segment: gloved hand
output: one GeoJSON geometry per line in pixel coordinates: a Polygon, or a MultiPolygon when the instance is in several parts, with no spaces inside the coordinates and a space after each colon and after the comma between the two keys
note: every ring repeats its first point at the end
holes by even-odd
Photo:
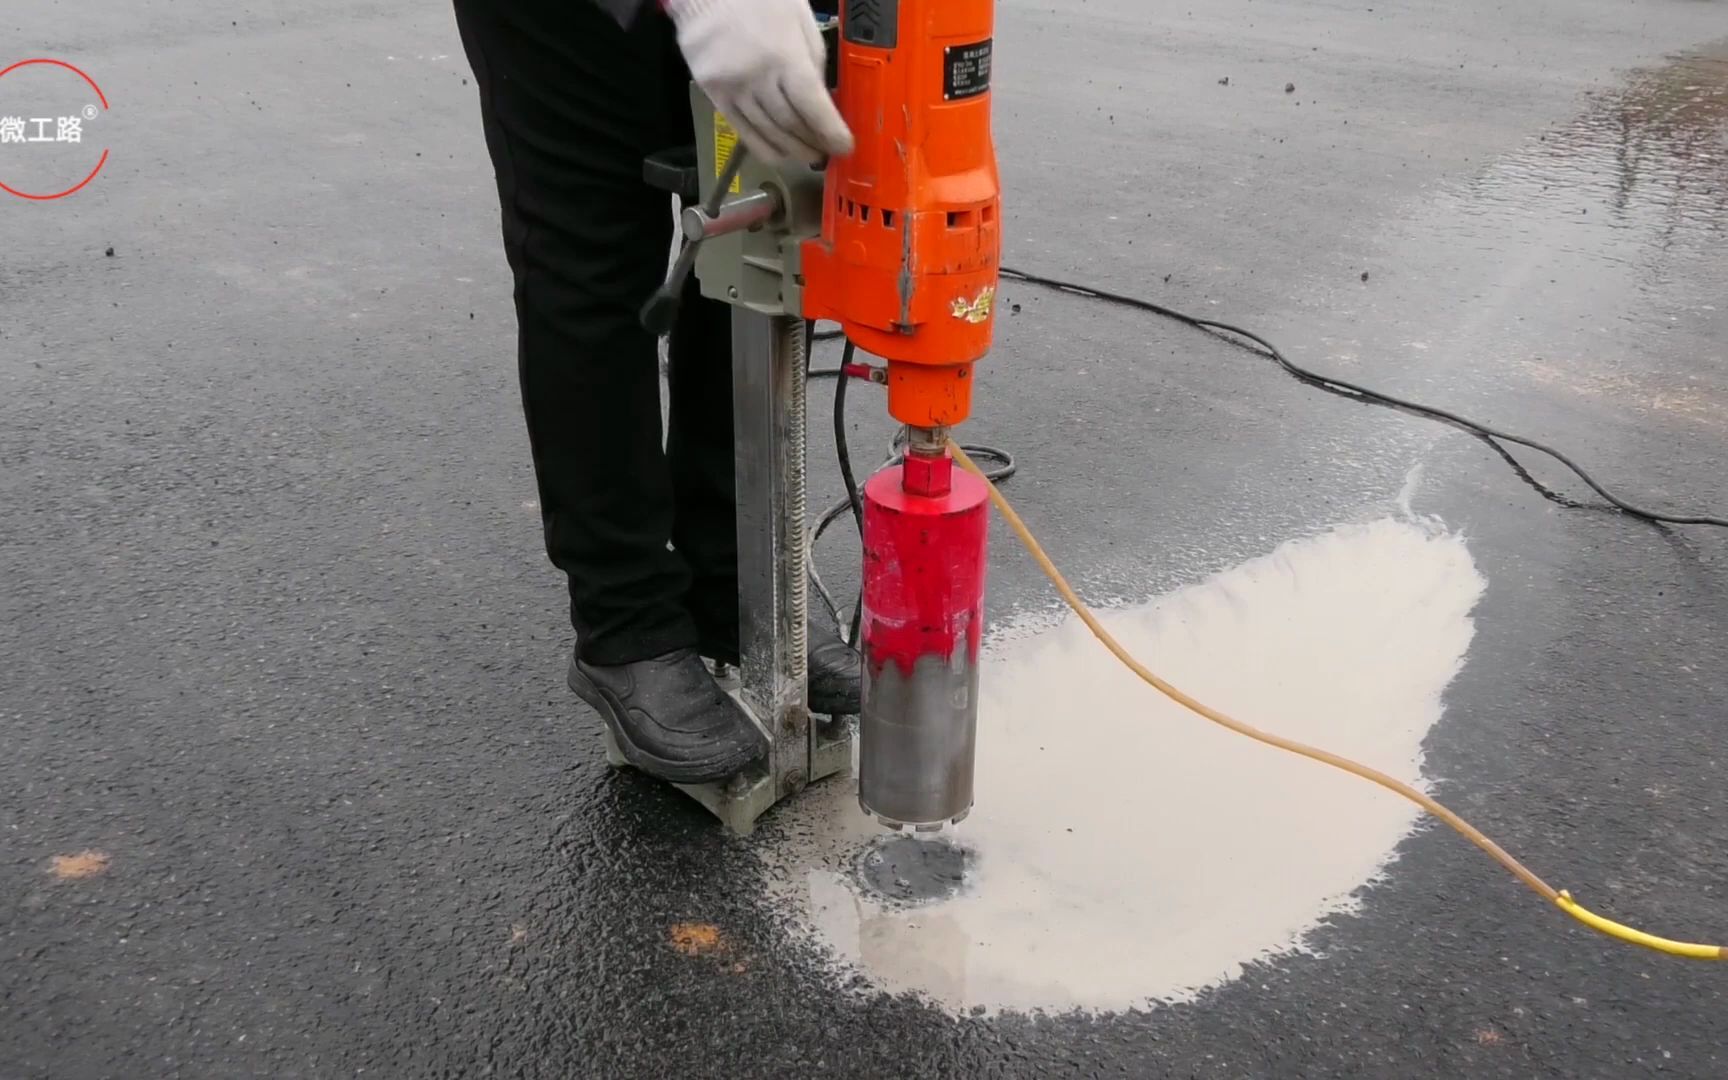
{"type": "Polygon", "coordinates": [[[773,163],[796,159],[812,165],[827,156],[850,152],[853,140],[825,85],[825,44],[807,0],[665,0],[665,7],[677,27],[678,42],[693,77],[736,130],[752,154],[773,163]]]}

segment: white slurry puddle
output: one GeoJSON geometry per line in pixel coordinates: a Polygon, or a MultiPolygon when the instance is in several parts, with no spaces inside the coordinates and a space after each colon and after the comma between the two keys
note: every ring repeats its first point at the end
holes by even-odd
{"type": "MultiPolygon", "coordinates": [[[[853,867],[879,830],[859,812],[850,784],[818,785],[771,832],[771,858],[797,923],[882,990],[919,992],[955,1011],[1118,1009],[1185,998],[1237,976],[1245,962],[1303,948],[1303,936],[1329,917],[1352,910],[1353,893],[1379,876],[1419,819],[1415,807],[1356,778],[1242,739],[1172,705],[1119,666],[1076,620],[994,648],[983,672],[976,808],[950,835],[970,850],[959,894],[921,905],[897,907],[861,887],[853,867]]],[[[1413,783],[1421,782],[1421,741],[1442,712],[1441,692],[1459,669],[1473,634],[1471,612],[1485,586],[1461,538],[1435,528],[1387,518],[1302,540],[1146,605],[1109,612],[1105,622],[1130,650],[1178,686],[1250,723],[1355,757],[1413,783]]]]}

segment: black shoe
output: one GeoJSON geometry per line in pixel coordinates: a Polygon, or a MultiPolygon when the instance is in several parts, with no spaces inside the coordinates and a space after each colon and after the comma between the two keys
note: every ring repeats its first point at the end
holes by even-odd
{"type": "Polygon", "coordinates": [[[830,628],[813,622],[809,631],[808,677],[808,698],[810,710],[814,713],[828,715],[855,715],[861,710],[861,655],[830,628]]]}
{"type": "MultiPolygon", "coordinates": [[[[861,656],[832,629],[820,623],[810,624],[807,660],[807,701],[811,713],[834,716],[856,715],[861,707],[861,656]]],[[[737,666],[740,662],[737,647],[731,644],[703,644],[701,653],[717,661],[737,666]]]]}
{"type": "Polygon", "coordinates": [[[593,666],[573,657],[567,678],[571,689],[600,715],[626,759],[637,768],[667,782],[689,784],[724,781],[767,753],[767,741],[742,708],[719,688],[694,649],[684,649],[648,660],[613,666],[593,666]]]}

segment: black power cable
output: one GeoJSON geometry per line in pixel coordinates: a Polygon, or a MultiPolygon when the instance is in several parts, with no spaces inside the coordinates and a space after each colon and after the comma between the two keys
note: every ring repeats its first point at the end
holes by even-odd
{"type": "MultiPolygon", "coordinates": [[[[862,502],[851,462],[845,423],[845,406],[848,385],[852,381],[846,370],[855,360],[856,344],[848,338],[844,348],[834,399],[833,422],[837,456],[849,504],[861,542],[864,529],[862,502]]],[[[859,642],[862,602],[861,593],[853,608],[848,642],[859,642]]],[[[820,536],[820,524],[816,536],[820,536]]]]}
{"type": "MultiPolygon", "coordinates": [[[[1383,406],[1451,425],[1477,437],[1497,453],[1521,479],[1551,501],[1570,509],[1593,508],[1588,504],[1552,490],[1534,477],[1506,446],[1507,442],[1533,449],[1561,463],[1618,512],[1657,525],[1698,525],[1728,528],[1728,519],[1709,515],[1681,515],[1648,510],[1616,495],[1563,453],[1536,440],[1487,425],[1445,409],[1408,400],[1298,365],[1267,339],[1236,325],[1192,315],[1148,300],[1002,266],[1001,277],[1160,316],[1206,332],[1232,344],[1267,357],[1300,382],[1355,401],[1383,406]]],[[[863,529],[862,504],[850,454],[844,421],[847,384],[852,380],[845,370],[853,362],[857,345],[848,339],[840,368],[810,369],[806,350],[806,378],[836,378],[834,430],[836,449],[847,497],[828,508],[818,520],[810,542],[812,547],[833,523],[850,509],[861,538],[863,529]]],[[[990,479],[998,482],[1012,476],[1018,468],[1011,454],[990,446],[964,446],[970,456],[1000,463],[986,472],[990,479]]],[[[821,600],[839,623],[838,606],[812,567],[812,576],[821,600]]],[[[842,338],[844,331],[833,329],[817,332],[814,322],[806,323],[809,342],[842,338]]],[[[898,437],[883,468],[899,464],[904,454],[898,437]]],[[[853,608],[851,641],[857,640],[862,598],[853,608]]]]}
{"type": "Polygon", "coordinates": [[[852,380],[843,370],[855,362],[856,344],[848,339],[845,346],[842,359],[842,371],[836,386],[833,413],[833,425],[839,466],[847,495],[848,504],[852,511],[858,533],[862,538],[863,520],[861,499],[851,462],[845,423],[845,407],[848,385],[852,380]]]}
{"type": "Polygon", "coordinates": [[[1656,524],[1701,525],[1728,528],[1728,519],[1707,515],[1678,515],[1649,510],[1617,496],[1561,452],[1534,439],[1507,432],[1441,408],[1421,404],[1302,367],[1287,358],[1275,345],[1257,334],[1230,324],[1191,315],[1147,300],[1003,267],[1000,276],[1007,278],[1161,316],[1213,334],[1237,345],[1266,355],[1299,381],[1343,396],[1396,409],[1456,426],[1486,441],[1524,478],[1550,499],[1570,508],[1582,508],[1586,505],[1556,493],[1539,484],[1502,444],[1517,444],[1541,452],[1561,463],[1616,509],[1632,517],[1656,524]]]}

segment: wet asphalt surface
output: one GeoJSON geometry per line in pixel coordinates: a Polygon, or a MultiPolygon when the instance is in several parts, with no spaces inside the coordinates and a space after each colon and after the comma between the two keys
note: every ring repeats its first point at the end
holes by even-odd
{"type": "MultiPolygon", "coordinates": [[[[1360,910],[1320,933],[1314,953],[1264,964],[1195,1003],[1116,1016],[959,1019],[834,974],[764,901],[759,844],[724,838],[682,797],[605,767],[594,726],[561,688],[563,590],[543,560],[514,391],[512,312],[476,112],[447,8],[436,3],[106,4],[13,0],[0,15],[0,56],[55,55],[86,66],[112,99],[104,177],[66,202],[0,205],[0,1077],[281,1076],[1728,1076],[1728,973],[1600,941],[1568,923],[1447,832],[1419,832],[1360,910]],[[100,873],[67,879],[56,855],[106,854],[100,873]]],[[[1550,438],[1625,492],[1666,507],[1728,510],[1728,5],[1690,0],[1374,5],[1002,3],[997,106],[1012,265],[1143,294],[1270,333],[1296,359],[1550,438]]],[[[1728,936],[1728,536],[1655,527],[1546,500],[1467,435],[1304,388],[1250,354],[1167,323],[1012,284],[970,434],[1021,454],[1012,494],[1089,596],[1145,598],[1337,522],[1390,511],[1400,493],[1465,534],[1489,585],[1470,655],[1427,748],[1440,793],[1539,870],[1597,907],[1678,936],[1728,936]]],[[[998,615],[1047,609],[1052,599],[998,531],[990,604],[998,615]]],[[[886,438],[875,409],[854,401],[857,446],[886,438]]],[[[852,553],[838,532],[820,556],[841,587],[852,553]]],[[[821,491],[837,490],[825,440],[812,447],[821,491]]],[[[1533,463],[1537,478],[1579,496],[1579,484],[1533,463]]]]}

